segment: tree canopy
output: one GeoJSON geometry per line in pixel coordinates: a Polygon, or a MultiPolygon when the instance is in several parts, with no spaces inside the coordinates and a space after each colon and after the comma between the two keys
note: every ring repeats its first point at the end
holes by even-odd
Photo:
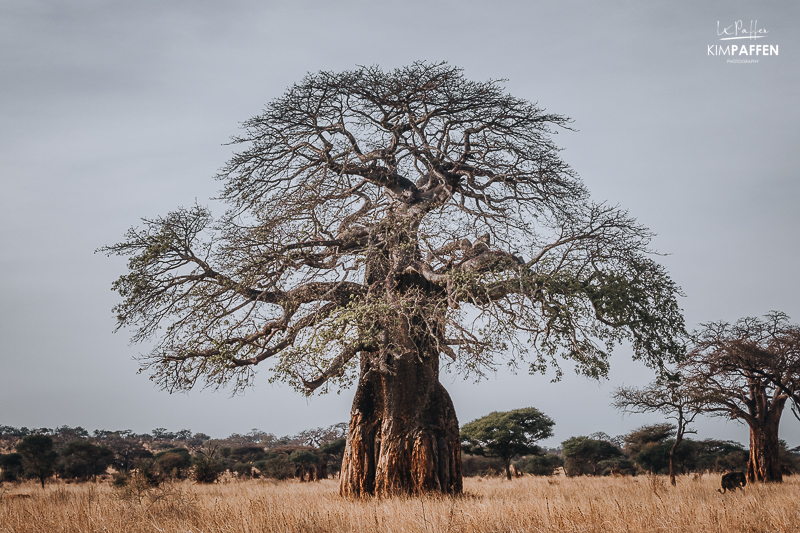
{"type": "Polygon", "coordinates": [[[78,479],[86,481],[104,473],[114,460],[114,452],[106,446],[98,446],[86,440],[76,440],[68,442],[59,453],[61,459],[56,468],[59,474],[66,479],[78,479]]]}
{"type": "Polygon", "coordinates": [[[463,370],[478,370],[491,363],[491,353],[522,357],[531,347],[518,339],[525,334],[538,355],[531,363],[538,370],[549,356],[562,355],[576,361],[582,371],[593,376],[606,375],[608,349],[597,342],[631,338],[636,354],[651,362],[680,351],[675,335],[684,323],[674,298],[678,288],[645,252],[651,234],[619,208],[592,202],[576,173],[563,161],[549,136],[569,127],[570,119],[504,93],[500,81],[471,82],[457,68],[444,64],[418,63],[387,73],[375,66],[339,73],[321,72],[307,77],[244,124],[245,132],[232,141],[245,146],[217,175],[225,184],[220,196],[231,205],[227,214],[215,223],[208,208],[182,208],[130,230],[125,241],[104,250],[130,257],[129,272],[113,285],[124,299],[116,308],[120,326],[134,328],[134,341],[149,339],[163,322],[168,325],[145,363],[158,383],[169,389],[189,388],[200,378],[214,386],[232,382],[235,388],[250,384],[252,366],[276,357],[277,376],[303,389],[314,389],[329,380],[350,383],[346,370],[356,352],[379,352],[383,345],[406,351],[374,324],[376,314],[403,315],[420,305],[446,325],[430,323],[441,351],[456,360],[463,370]],[[388,279],[412,272],[427,279],[430,291],[395,299],[388,279]],[[411,247],[403,261],[372,279],[367,273],[375,258],[396,245],[411,247]],[[483,320],[475,322],[467,309],[478,312],[483,320]]]}
{"type": "Polygon", "coordinates": [[[533,407],[529,407],[505,412],[493,412],[481,418],[464,425],[461,430],[462,449],[465,453],[498,457],[503,460],[508,479],[511,478],[509,467],[512,458],[516,456],[541,453],[535,442],[553,435],[552,429],[555,424],[553,420],[533,407]]]}
{"type": "Polygon", "coordinates": [[[607,441],[583,436],[569,438],[562,443],[562,453],[564,457],[564,467],[566,475],[571,476],[589,474],[597,474],[599,464],[603,461],[622,457],[622,451],[611,443],[607,441]]]}
{"type": "Polygon", "coordinates": [[[53,438],[48,435],[33,434],[25,436],[22,440],[15,445],[16,451],[20,454],[25,473],[29,477],[38,479],[43,489],[46,479],[53,475],[58,458],[58,454],[54,449],[53,438]]]}

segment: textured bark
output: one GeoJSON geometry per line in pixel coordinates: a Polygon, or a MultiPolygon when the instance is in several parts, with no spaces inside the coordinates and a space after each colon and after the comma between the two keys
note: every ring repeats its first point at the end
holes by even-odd
{"type": "Polygon", "coordinates": [[[352,410],[340,481],[340,494],[347,497],[382,496],[436,492],[451,494],[461,493],[462,485],[459,428],[454,408],[449,395],[439,381],[438,356],[430,355],[422,359],[417,357],[394,360],[390,373],[380,373],[371,368],[369,359],[362,357],[361,375],[352,410]]]}
{"type": "Polygon", "coordinates": [[[780,411],[776,414],[772,410],[763,425],[750,428],[750,450],[747,473],[748,482],[783,482],[782,473],[779,455],[780,443],[779,445],[778,429],[780,417],[780,411]]]}

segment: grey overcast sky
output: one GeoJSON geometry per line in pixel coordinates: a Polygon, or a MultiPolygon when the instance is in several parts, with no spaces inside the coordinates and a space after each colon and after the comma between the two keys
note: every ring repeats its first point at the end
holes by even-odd
{"type": "MultiPolygon", "coordinates": [[[[800,3],[793,1],[494,1],[223,1],[0,0],[0,411],[0,424],[34,427],[66,425],[145,432],[157,427],[201,431],[219,437],[256,428],[282,435],[347,420],[353,391],[308,399],[284,387],[269,385],[266,367],[243,397],[205,390],[173,395],[157,390],[145,375],[137,375],[135,355],[147,346],[129,346],[127,332],[114,332],[112,281],[125,272],[125,260],[93,253],[97,247],[116,242],[142,217],[153,217],[195,202],[223,211],[212,199],[221,184],[211,178],[233,152],[225,143],[239,125],[309,72],[378,64],[386,70],[420,60],[451,62],[473,79],[505,78],[508,92],[573,118],[577,132],[563,132],[555,139],[596,198],[620,205],[658,234],[653,244],[686,297],[681,300],[688,326],[781,310],[800,322],[799,248],[800,196],[800,3]],[[779,46],[778,56],[735,56],[758,63],[735,63],[707,53],[710,45],[754,42],[779,46]],[[717,31],[737,22],[769,31],[758,41],[720,41],[717,31]]],[[[503,370],[479,384],[444,375],[462,424],[492,411],[535,405],[556,420],[556,434],[547,444],[602,430],[614,436],[659,420],[657,416],[622,416],[611,408],[609,395],[616,385],[644,385],[653,375],[621,347],[612,359],[611,380],[599,383],[566,372],[563,381],[552,385],[548,376],[513,375],[503,370]]],[[[747,441],[747,428],[715,418],[698,422],[699,436],[747,441]]],[[[800,425],[787,410],[780,433],[792,446],[800,445],[800,425]]]]}

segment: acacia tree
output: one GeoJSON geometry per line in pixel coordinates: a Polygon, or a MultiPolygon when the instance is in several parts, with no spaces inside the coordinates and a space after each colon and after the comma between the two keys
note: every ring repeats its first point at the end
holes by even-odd
{"type": "Polygon", "coordinates": [[[215,222],[207,208],[180,209],[130,230],[124,241],[103,250],[129,257],[129,272],[113,284],[124,300],[115,309],[120,327],[134,328],[133,340],[159,339],[142,363],[157,383],[168,390],[189,389],[198,382],[241,389],[252,383],[255,365],[272,362],[272,380],[285,380],[306,393],[357,383],[339,489],[343,495],[413,493],[432,490],[455,494],[461,490],[459,428],[453,404],[439,380],[441,356],[457,371],[480,374],[501,357],[529,363],[531,371],[543,371],[559,354],[576,362],[579,370],[592,377],[606,376],[610,347],[629,338],[637,355],[654,364],[679,352],[683,324],[673,281],[648,254],[649,232],[618,208],[591,202],[584,184],[562,159],[550,136],[569,127],[570,120],[505,93],[499,81],[473,82],[448,64],[418,63],[389,72],[371,66],[341,73],[320,72],[306,77],[244,124],[244,133],[232,140],[243,147],[218,174],[229,210],[215,222]]]}
{"type": "Polygon", "coordinates": [[[20,442],[15,445],[16,451],[20,454],[25,473],[28,477],[38,479],[43,489],[45,486],[45,481],[55,473],[55,468],[58,458],[58,454],[53,448],[54,445],[52,436],[39,434],[26,435],[20,442]]]}
{"type": "Polygon", "coordinates": [[[705,411],[708,400],[708,394],[694,382],[685,378],[678,373],[671,373],[665,372],[653,382],[644,388],[626,387],[617,388],[613,394],[615,408],[632,413],[659,412],[663,414],[667,420],[675,420],[675,439],[669,451],[669,468],[670,484],[676,486],[675,461],[676,451],[686,433],[696,433],[688,427],[697,416],[705,411]]]}
{"type": "Polygon", "coordinates": [[[622,456],[622,451],[609,441],[583,436],[569,438],[562,442],[562,452],[564,459],[564,469],[567,476],[585,475],[589,474],[593,475],[597,474],[599,463],[605,460],[610,460],[622,456]]]}
{"type": "Polygon", "coordinates": [[[540,453],[540,449],[536,446],[535,442],[553,435],[552,428],[555,424],[552,419],[535,408],[530,407],[504,412],[494,412],[464,425],[461,430],[462,448],[466,453],[498,457],[503,461],[508,480],[512,478],[510,469],[511,461],[515,456],[540,453]]]}
{"type": "Polygon", "coordinates": [[[796,407],[800,402],[800,327],[790,324],[787,314],[772,311],[762,319],[749,317],[738,320],[735,324],[717,322],[705,324],[692,335],[692,348],[687,359],[681,366],[682,370],[704,388],[709,400],[708,412],[748,423],[750,430],[750,450],[747,473],[748,481],[781,482],[779,427],[780,419],[788,399],[796,407]]]}

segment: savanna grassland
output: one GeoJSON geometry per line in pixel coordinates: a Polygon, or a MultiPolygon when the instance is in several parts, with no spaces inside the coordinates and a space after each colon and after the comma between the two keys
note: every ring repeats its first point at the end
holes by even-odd
{"type": "Polygon", "coordinates": [[[498,478],[466,478],[463,498],[434,497],[349,500],[338,497],[336,480],[308,483],[256,480],[208,485],[180,482],[148,492],[120,491],[106,483],[50,484],[43,490],[32,483],[5,488],[0,507],[0,533],[64,532],[344,532],[630,532],[800,532],[800,476],[788,477],[782,485],[748,485],[743,492],[718,494],[720,475],[709,475],[697,480],[681,477],[676,488],[669,487],[665,477],[607,478],[596,477],[564,478],[526,477],[510,481],[498,478]],[[29,498],[8,497],[20,493],[30,494],[29,498]]]}

